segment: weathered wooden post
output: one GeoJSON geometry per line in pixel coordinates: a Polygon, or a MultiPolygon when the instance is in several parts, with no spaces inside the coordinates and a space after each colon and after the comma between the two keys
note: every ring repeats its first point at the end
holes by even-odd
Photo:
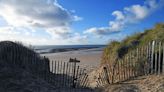
{"type": "Polygon", "coordinates": [[[68,83],[69,88],[71,85],[71,65],[72,64],[68,63],[68,77],[67,75],[68,83]]]}
{"type": "Polygon", "coordinates": [[[56,74],[56,62],[55,60],[54,70],[54,74],[56,74]]]}
{"type": "Polygon", "coordinates": [[[84,76],[82,83],[82,87],[85,87],[85,85],[87,81],[88,75],[87,74],[85,75],[84,76]]]}
{"type": "Polygon", "coordinates": [[[146,63],[147,61],[146,70],[146,75],[150,74],[149,73],[149,64],[150,66],[149,62],[150,64],[149,57],[149,43],[146,49],[146,63]]]}
{"type": "Polygon", "coordinates": [[[122,80],[120,81],[123,81],[125,79],[124,72],[123,60],[119,61],[121,62],[121,74],[122,80]]]}
{"type": "Polygon", "coordinates": [[[151,56],[151,74],[155,73],[154,72],[153,67],[154,55],[154,49],[155,41],[152,42],[152,43],[151,56]]]}
{"type": "Polygon", "coordinates": [[[57,73],[58,75],[60,70],[58,69],[60,68],[59,65],[59,61],[57,61],[57,73]]]}
{"type": "Polygon", "coordinates": [[[70,58],[69,62],[71,63],[75,63],[74,64],[73,68],[74,66],[73,71],[73,88],[77,87],[76,86],[76,77],[75,79],[76,75],[75,76],[76,68],[76,63],[80,63],[80,61],[78,60],[75,59],[77,58],[73,59],[70,58]]]}
{"type": "Polygon", "coordinates": [[[148,66],[149,70],[148,68],[148,74],[151,74],[151,42],[149,42],[148,51],[148,62],[149,68],[148,66]]]}
{"type": "Polygon", "coordinates": [[[158,74],[162,73],[161,72],[161,42],[159,42],[159,48],[158,61],[158,74]]]}
{"type": "Polygon", "coordinates": [[[162,45],[163,49],[163,55],[162,66],[162,71],[164,75],[164,44],[162,45]]]}
{"type": "MultiPolygon", "coordinates": [[[[124,73],[124,79],[125,81],[127,77],[126,70],[127,72],[126,65],[126,60],[124,56],[123,61],[124,73]]],[[[112,81],[112,83],[113,83],[113,82],[112,81]]]]}
{"type": "Polygon", "coordinates": [[[104,75],[105,73],[103,71],[99,74],[101,75],[100,78],[103,84],[107,83],[106,82],[105,76],[104,75]]]}
{"type": "Polygon", "coordinates": [[[65,78],[66,80],[65,75],[65,63],[64,61],[63,70],[63,75],[62,73],[63,77],[63,83],[62,83],[64,87],[65,85],[65,78]]]}
{"type": "Polygon", "coordinates": [[[76,77],[76,81],[78,81],[78,76],[80,75],[79,72],[79,65],[77,68],[75,79],[76,77]]]}
{"type": "Polygon", "coordinates": [[[60,70],[59,71],[61,75],[62,73],[63,67],[62,69],[63,65],[63,63],[64,62],[60,61],[60,70]]]}
{"type": "Polygon", "coordinates": [[[99,73],[99,78],[98,79],[103,86],[104,82],[102,79],[102,76],[101,75],[103,74],[99,73]]]}
{"type": "Polygon", "coordinates": [[[66,87],[67,85],[68,80],[67,82],[68,78],[67,77],[69,76],[68,71],[68,62],[67,61],[66,66],[65,70],[66,68],[65,75],[66,75],[65,78],[65,83],[64,83],[66,87]]]}
{"type": "Polygon", "coordinates": [[[110,82],[111,76],[110,68],[108,67],[110,67],[108,63],[106,67],[107,68],[109,79],[110,82]]]}
{"type": "Polygon", "coordinates": [[[134,77],[133,76],[132,65],[132,50],[129,55],[129,64],[130,74],[130,78],[134,77]]]}
{"type": "Polygon", "coordinates": [[[88,80],[87,82],[88,76],[87,74],[86,76],[82,87],[86,87],[88,80]]]}
{"type": "Polygon", "coordinates": [[[105,77],[106,80],[108,84],[110,84],[108,72],[106,67],[102,68],[104,69],[105,77]]]}
{"type": "Polygon", "coordinates": [[[51,72],[54,73],[54,69],[53,66],[54,68],[54,63],[55,62],[51,61],[51,72]]]}
{"type": "Polygon", "coordinates": [[[97,83],[96,87],[100,87],[100,85],[98,81],[95,82],[97,83]]]}
{"type": "Polygon", "coordinates": [[[117,65],[117,75],[118,79],[117,77],[117,82],[121,81],[120,80],[120,63],[119,65],[120,61],[121,60],[116,61],[118,62],[117,65]]]}
{"type": "Polygon", "coordinates": [[[80,81],[80,86],[82,86],[84,82],[85,78],[85,76],[88,74],[85,73],[82,77],[80,81]]]}
{"type": "Polygon", "coordinates": [[[99,85],[103,85],[101,79],[100,81],[100,76],[98,79],[98,83],[99,85]]]}
{"type": "Polygon", "coordinates": [[[158,57],[158,51],[157,47],[158,45],[156,41],[155,46],[155,52],[154,50],[155,56],[155,61],[154,59],[155,64],[154,62],[155,66],[154,64],[155,68],[154,66],[155,70],[154,69],[155,73],[156,74],[157,74],[158,62],[157,58],[158,59],[157,55],[158,57]]]}
{"type": "Polygon", "coordinates": [[[135,53],[136,52],[132,51],[132,66],[133,78],[135,77],[135,68],[134,70],[135,66],[135,53]]]}
{"type": "Polygon", "coordinates": [[[129,58],[129,54],[127,54],[126,62],[127,64],[126,63],[127,71],[127,77],[128,75],[127,80],[129,80],[130,76],[130,63],[128,62],[130,62],[129,58]]]}

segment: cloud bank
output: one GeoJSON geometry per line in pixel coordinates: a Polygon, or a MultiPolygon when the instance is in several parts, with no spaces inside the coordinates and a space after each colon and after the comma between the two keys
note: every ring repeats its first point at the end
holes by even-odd
{"type": "MultiPolygon", "coordinates": [[[[20,28],[29,29],[31,30],[26,31],[26,33],[22,33],[21,35],[29,34],[35,34],[33,33],[28,33],[32,30],[36,31],[37,28],[41,29],[45,31],[44,33],[46,34],[48,33],[51,37],[52,38],[51,40],[59,39],[63,40],[68,39],[74,39],[76,37],[75,33],[73,33],[70,27],[70,26],[74,21],[78,21],[82,20],[82,18],[76,15],[74,15],[68,10],[64,8],[60,5],[58,4],[57,0],[0,0],[0,17],[4,19],[5,20],[7,24],[6,25],[7,27],[0,28],[0,34],[3,35],[2,34],[11,35],[11,36],[13,39],[18,40],[16,36],[20,36],[20,34],[18,35],[14,33],[18,31],[17,30],[13,30],[13,28],[19,29],[20,28]],[[74,38],[70,38],[73,37],[75,37],[74,38]],[[10,32],[9,30],[10,28],[10,32]]],[[[31,37],[29,37],[26,39],[32,38],[36,39],[31,35],[31,37]]],[[[6,35],[6,37],[3,36],[5,38],[3,39],[8,39],[6,35]]],[[[81,40],[83,37],[84,36],[80,36],[81,40]]],[[[1,37],[1,41],[2,39],[2,35],[1,37]]],[[[31,39],[28,41],[29,42],[31,39]]],[[[46,39],[49,40],[51,39],[46,39]]]]}
{"type": "Polygon", "coordinates": [[[127,7],[124,7],[122,11],[119,10],[113,11],[111,15],[115,17],[116,18],[112,21],[109,21],[109,25],[108,27],[104,27],[98,28],[96,27],[90,28],[84,31],[85,34],[89,34],[104,35],[120,32],[124,28],[130,24],[134,24],[139,22],[141,21],[150,15],[151,13],[164,5],[164,0],[159,0],[161,1],[155,0],[146,0],[143,5],[140,5],[138,4],[127,7]]]}

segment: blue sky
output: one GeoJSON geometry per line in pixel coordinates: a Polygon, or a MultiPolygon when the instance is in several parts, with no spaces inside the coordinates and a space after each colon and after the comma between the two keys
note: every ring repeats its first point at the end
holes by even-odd
{"type": "Polygon", "coordinates": [[[80,0],[22,0],[1,0],[0,3],[0,41],[7,40],[20,41],[26,44],[39,45],[70,45],[75,44],[73,45],[80,44],[106,44],[113,40],[121,40],[137,32],[143,32],[143,30],[153,27],[155,23],[164,22],[164,0],[105,0],[86,0],[88,1],[80,0]]]}

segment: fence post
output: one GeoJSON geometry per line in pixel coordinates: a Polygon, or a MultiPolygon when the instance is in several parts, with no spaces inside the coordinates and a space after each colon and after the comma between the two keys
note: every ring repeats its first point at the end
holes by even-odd
{"type": "Polygon", "coordinates": [[[125,62],[125,56],[122,61],[122,65],[123,73],[123,81],[126,80],[126,75],[125,71],[126,73],[125,62]]]}
{"type": "Polygon", "coordinates": [[[128,80],[131,76],[130,75],[130,57],[128,53],[127,55],[127,66],[128,72],[127,70],[128,74],[128,80]]]}
{"type": "Polygon", "coordinates": [[[81,85],[82,86],[83,86],[85,78],[87,74],[85,73],[81,79],[80,81],[81,85]]]}
{"type": "Polygon", "coordinates": [[[133,79],[135,76],[135,51],[133,51],[132,56],[133,54],[132,61],[132,65],[133,71],[132,69],[133,73],[133,79]]]}
{"type": "Polygon", "coordinates": [[[103,70],[101,73],[101,76],[100,76],[103,83],[104,85],[106,83],[105,74],[103,70]]]}
{"type": "Polygon", "coordinates": [[[86,75],[83,86],[81,87],[86,87],[88,80],[87,82],[88,76],[89,75],[86,75]]]}
{"type": "Polygon", "coordinates": [[[142,75],[144,67],[143,69],[142,65],[143,61],[141,60],[144,58],[141,57],[142,53],[142,47],[143,47],[142,45],[139,49],[138,54],[139,54],[138,57],[139,62],[138,60],[138,66],[139,70],[138,68],[139,76],[141,76],[142,75]]]}
{"type": "Polygon", "coordinates": [[[98,81],[96,81],[97,85],[96,87],[100,87],[100,85],[98,81]]]}
{"type": "Polygon", "coordinates": [[[51,65],[52,63],[51,68],[51,72],[54,73],[54,67],[53,69],[54,65],[53,67],[54,63],[52,60],[51,63],[52,61],[51,65]]]}
{"type": "Polygon", "coordinates": [[[76,86],[76,82],[74,81],[76,81],[75,76],[76,78],[75,72],[76,74],[76,63],[77,63],[81,62],[78,60],[77,61],[75,57],[75,59],[71,59],[71,57],[69,62],[72,63],[70,62],[74,63],[74,64],[73,68],[74,66],[73,71],[73,88],[77,87],[76,86]]]}
{"type": "Polygon", "coordinates": [[[147,68],[146,73],[148,75],[150,72],[150,41],[147,47],[147,62],[146,60],[147,64],[147,68]]]}
{"type": "Polygon", "coordinates": [[[136,70],[136,76],[140,75],[139,74],[138,68],[139,56],[139,48],[137,48],[136,55],[137,59],[136,57],[136,64],[135,62],[136,70]]]}
{"type": "Polygon", "coordinates": [[[57,61],[57,73],[58,75],[60,70],[58,69],[60,69],[59,65],[59,61],[57,61]]]}
{"type": "Polygon", "coordinates": [[[62,71],[63,63],[64,62],[60,61],[60,74],[62,74],[62,71]]]}
{"type": "Polygon", "coordinates": [[[100,76],[98,79],[98,83],[101,85],[103,85],[102,81],[100,81],[100,76]]]}
{"type": "MultiPolygon", "coordinates": [[[[120,82],[121,78],[120,76],[122,75],[120,74],[121,72],[120,68],[121,68],[120,64],[120,60],[118,60],[118,82],[120,82]]],[[[109,75],[108,78],[109,80],[109,75]]],[[[109,72],[109,71],[108,70],[108,72],[109,72]]]]}
{"type": "Polygon", "coordinates": [[[79,83],[78,85],[80,73],[80,66],[77,66],[76,77],[75,76],[76,80],[76,87],[78,87],[79,83]]]}
{"type": "Polygon", "coordinates": [[[127,61],[127,56],[125,56],[124,67],[125,65],[125,80],[129,79],[128,78],[128,74],[127,61]]]}
{"type": "Polygon", "coordinates": [[[143,48],[142,52],[143,50],[142,54],[143,52],[144,64],[143,62],[144,67],[144,71],[143,75],[146,75],[147,73],[146,74],[147,70],[147,46],[143,46],[143,48]]]}
{"type": "MultiPolygon", "coordinates": [[[[109,78],[109,82],[111,79],[111,75],[110,77],[111,74],[110,69],[109,67],[110,67],[108,63],[107,68],[109,78]]],[[[110,82],[110,83],[111,83],[112,82],[110,82]]]]}
{"type": "Polygon", "coordinates": [[[67,76],[68,84],[70,87],[71,85],[71,76],[72,78],[71,73],[71,63],[68,63],[68,75],[70,76],[67,76]]]}
{"type": "Polygon", "coordinates": [[[157,46],[158,48],[157,44],[158,45],[156,41],[155,46],[155,51],[154,49],[155,55],[155,60],[154,61],[155,65],[154,63],[155,68],[154,66],[155,70],[155,74],[157,74],[157,70],[158,66],[157,68],[158,64],[158,59],[157,61],[158,57],[157,59],[158,55],[158,51],[157,46]]]}
{"type": "Polygon", "coordinates": [[[159,42],[159,48],[158,61],[158,74],[162,73],[161,72],[161,42],[159,42]]]}
{"type": "Polygon", "coordinates": [[[163,55],[162,66],[162,71],[164,75],[164,44],[162,45],[163,49],[163,55]]]}
{"type": "Polygon", "coordinates": [[[77,84],[79,75],[79,68],[81,67],[77,66],[76,75],[75,77],[76,81],[76,86],[77,88],[77,84]]]}
{"type": "Polygon", "coordinates": [[[154,49],[155,41],[153,41],[151,47],[152,47],[151,54],[151,74],[155,73],[154,72],[153,67],[154,55],[154,49]]]}
{"type": "Polygon", "coordinates": [[[108,84],[110,84],[108,72],[106,67],[102,68],[104,69],[105,77],[106,80],[108,84]]]}
{"type": "Polygon", "coordinates": [[[144,70],[142,72],[144,73],[141,75],[146,75],[146,57],[145,52],[146,54],[145,46],[143,46],[141,51],[142,55],[143,61],[142,65],[144,70]]]}
{"type": "Polygon", "coordinates": [[[117,72],[116,70],[117,81],[115,82],[119,82],[119,60],[117,60],[117,66],[116,64],[117,72]]]}
{"type": "Polygon", "coordinates": [[[129,59],[130,63],[129,61],[130,68],[129,66],[130,70],[130,78],[134,77],[133,76],[133,66],[132,55],[132,53],[133,55],[132,50],[129,55],[129,59]]]}
{"type": "Polygon", "coordinates": [[[66,80],[65,75],[65,63],[64,61],[63,70],[63,75],[62,73],[63,77],[63,86],[65,86],[65,78],[66,80]]]}
{"type": "Polygon", "coordinates": [[[151,44],[150,41],[147,46],[147,72],[146,72],[148,76],[151,72],[151,46],[150,48],[151,44]]]}

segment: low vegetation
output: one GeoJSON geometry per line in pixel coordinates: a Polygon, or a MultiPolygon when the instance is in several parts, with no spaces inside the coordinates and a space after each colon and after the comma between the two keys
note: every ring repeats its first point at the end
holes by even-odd
{"type": "Polygon", "coordinates": [[[105,64],[111,64],[119,59],[123,58],[124,56],[134,49],[137,49],[135,48],[140,47],[146,45],[150,42],[154,40],[156,41],[160,41],[164,42],[164,23],[159,23],[155,25],[154,28],[146,30],[142,33],[135,33],[134,35],[130,36],[127,37],[127,38],[120,42],[116,41],[111,42],[108,46],[104,49],[101,63],[102,65],[105,64]]]}

